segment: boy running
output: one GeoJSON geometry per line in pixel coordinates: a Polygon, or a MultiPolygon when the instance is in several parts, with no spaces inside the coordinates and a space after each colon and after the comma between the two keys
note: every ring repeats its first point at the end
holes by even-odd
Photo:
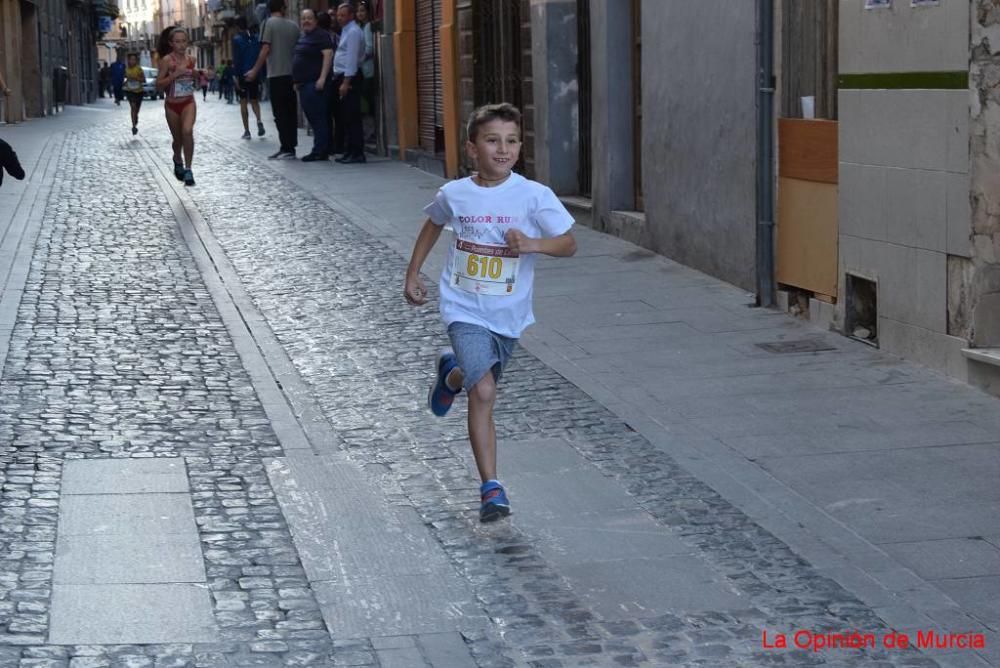
{"type": "Polygon", "coordinates": [[[473,112],[468,124],[466,150],[479,169],[475,175],[445,184],[425,210],[429,217],[417,237],[405,278],[405,297],[411,305],[427,303],[427,290],[419,271],[446,224],[454,228],[454,237],[440,281],[440,308],[452,345],[437,358],[436,379],[429,392],[428,405],[435,415],[444,416],[463,387],[468,392],[468,432],[481,483],[480,521],[490,522],[510,514],[510,505],[496,472],[496,434],[493,416],[496,386],[523,330],[534,322],[532,310],[533,269],[538,253],[560,257],[573,256],[577,246],[570,230],[574,220],[549,188],[512,172],[521,150],[521,115],[517,108],[507,103],[483,106],[473,112]]]}

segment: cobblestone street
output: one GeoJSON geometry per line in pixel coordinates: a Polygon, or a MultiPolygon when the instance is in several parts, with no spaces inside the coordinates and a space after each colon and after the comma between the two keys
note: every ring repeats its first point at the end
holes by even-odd
{"type": "MultiPolygon", "coordinates": [[[[728,370],[772,363],[768,353],[744,351],[746,330],[779,339],[825,338],[839,359],[797,356],[795,371],[823,374],[811,389],[842,391],[861,404],[870,388],[899,390],[885,404],[911,426],[920,388],[947,380],[778,315],[744,307],[739,291],[635,249],[611,253],[598,233],[581,234],[581,255],[560,265],[539,264],[539,284],[589,284],[604,258],[614,254],[622,273],[601,274],[600,293],[622,293],[604,312],[588,311],[558,290],[539,293],[539,325],[518,351],[501,386],[497,416],[502,478],[509,479],[515,515],[491,526],[478,523],[478,484],[465,432],[465,398],[444,420],[429,415],[424,403],[435,352],[447,342],[436,308],[409,309],[400,293],[407,249],[422,219],[412,191],[429,201],[437,180],[393,161],[348,166],[265,161],[273,137],[240,143],[236,110],[211,101],[199,110],[194,187],[185,189],[170,173],[169,139],[158,103],[143,110],[140,136],[131,138],[122,113],[94,111],[92,120],[53,134],[32,178],[46,186],[13,212],[0,257],[11,266],[0,309],[0,338],[9,337],[0,385],[0,667],[229,666],[985,666],[997,664],[997,619],[956,604],[863,539],[863,530],[831,520],[828,507],[790,492],[785,504],[767,488],[787,488],[742,456],[726,470],[748,493],[709,478],[727,465],[716,454],[728,425],[747,438],[770,415],[765,389],[699,398],[678,380],[676,400],[658,399],[658,415],[627,417],[635,387],[594,366],[607,382],[604,394],[575,379],[600,352],[556,329],[570,323],[595,337],[613,320],[691,342],[680,354],[647,339],[601,341],[613,352],[648,350],[681,378],[683,363],[717,354],[728,370]],[[866,648],[816,651],[764,648],[762,632],[871,633],[932,628],[956,632],[983,631],[989,639],[987,651],[866,648]],[[725,326],[682,333],[680,320],[643,319],[650,304],[725,318],[725,326]],[[640,265],[646,283],[607,285],[640,265]],[[820,535],[819,521],[835,524],[843,539],[820,535]],[[756,512],[762,498],[787,514],[756,512]],[[856,588],[858,570],[882,576],[856,588]]],[[[919,410],[920,421],[960,421],[975,432],[957,443],[993,443],[1000,427],[996,400],[956,384],[948,398],[919,410]]]]}

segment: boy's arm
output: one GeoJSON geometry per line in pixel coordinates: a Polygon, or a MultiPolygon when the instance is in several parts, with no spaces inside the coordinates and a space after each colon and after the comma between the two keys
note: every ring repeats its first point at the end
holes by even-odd
{"type": "Polygon", "coordinates": [[[508,231],[505,237],[509,248],[518,254],[525,253],[539,253],[557,257],[568,257],[574,255],[577,249],[575,239],[570,231],[551,238],[531,238],[519,230],[513,229],[508,231]]]}
{"type": "Polygon", "coordinates": [[[408,303],[415,305],[421,305],[427,302],[427,290],[420,276],[420,271],[427,257],[440,236],[443,226],[438,225],[428,218],[421,229],[415,242],[410,261],[407,269],[404,287],[404,295],[408,303]]]}

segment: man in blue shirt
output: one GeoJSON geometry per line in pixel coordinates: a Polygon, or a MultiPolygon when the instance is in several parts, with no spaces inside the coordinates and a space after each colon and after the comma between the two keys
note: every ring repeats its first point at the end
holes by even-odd
{"type": "Polygon", "coordinates": [[[361,89],[362,77],[359,69],[365,54],[365,42],[362,30],[355,21],[355,10],[352,4],[345,2],[337,8],[337,21],[342,28],[333,63],[333,101],[337,108],[336,116],[337,120],[333,143],[335,152],[343,148],[343,155],[335,161],[343,164],[362,163],[366,161],[364,150],[363,123],[361,111],[361,89]]]}
{"type": "Polygon", "coordinates": [[[265,135],[265,128],[261,121],[260,103],[260,85],[259,80],[247,81],[244,75],[255,65],[261,49],[261,45],[257,37],[256,28],[252,32],[249,28],[245,16],[239,16],[236,22],[238,30],[232,41],[232,48],[236,78],[236,90],[239,98],[241,115],[245,131],[242,138],[247,139],[251,138],[249,126],[248,101],[254,112],[257,122],[257,133],[260,138],[265,135]]]}
{"type": "Polygon", "coordinates": [[[118,60],[110,66],[110,74],[114,97],[116,105],[119,105],[124,98],[124,90],[125,72],[126,66],[121,60],[118,60]]]}

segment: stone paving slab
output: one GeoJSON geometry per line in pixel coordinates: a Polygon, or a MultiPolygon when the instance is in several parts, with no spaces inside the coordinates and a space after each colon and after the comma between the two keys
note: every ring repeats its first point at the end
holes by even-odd
{"type": "Polygon", "coordinates": [[[976,538],[960,538],[935,541],[925,541],[883,544],[882,548],[911,568],[921,577],[930,580],[1000,576],[1000,549],[984,540],[976,538]]]}
{"type": "Polygon", "coordinates": [[[139,539],[134,535],[61,535],[57,541],[53,582],[57,584],[78,584],[119,583],[123,584],[207,582],[201,547],[194,526],[188,533],[167,536],[145,535],[139,539]]]}
{"type": "Polygon", "coordinates": [[[194,516],[191,499],[188,494],[149,493],[129,495],[68,495],[61,501],[59,531],[64,536],[124,535],[150,537],[175,534],[184,536],[194,528],[194,516]]]}
{"type": "Polygon", "coordinates": [[[386,502],[380,491],[357,464],[340,458],[295,456],[268,462],[269,475],[293,532],[302,561],[332,634],[338,638],[365,638],[375,636],[451,631],[462,628],[480,628],[489,624],[468,588],[453,570],[439,544],[430,537],[426,527],[410,514],[395,511],[386,502]]]}
{"type": "Polygon", "coordinates": [[[182,459],[127,459],[105,460],[77,460],[65,468],[61,483],[61,492],[66,495],[101,494],[180,493],[186,493],[189,488],[186,470],[182,459]]]}
{"type": "Polygon", "coordinates": [[[219,639],[207,585],[203,584],[124,584],[70,585],[53,585],[52,592],[52,608],[49,641],[54,644],[102,645],[212,642],[219,639]]]}
{"type": "Polygon", "coordinates": [[[468,646],[461,635],[457,633],[443,633],[439,634],[422,634],[417,637],[416,641],[421,649],[424,656],[430,666],[446,668],[473,668],[476,664],[469,652],[468,646]]]}
{"type": "Polygon", "coordinates": [[[355,575],[337,582],[312,582],[332,635],[339,638],[355,638],[463,631],[487,628],[491,622],[469,595],[466,585],[456,577],[448,578],[436,573],[430,574],[382,575],[371,577],[355,575]]]}

